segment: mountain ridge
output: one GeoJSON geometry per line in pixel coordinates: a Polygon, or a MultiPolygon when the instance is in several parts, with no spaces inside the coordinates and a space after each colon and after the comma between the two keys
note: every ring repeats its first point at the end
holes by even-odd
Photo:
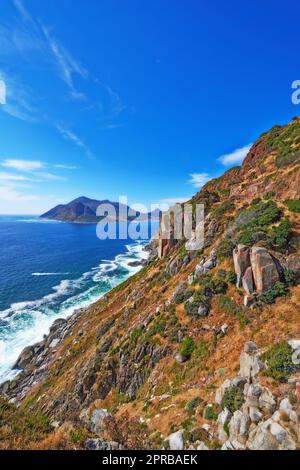
{"type": "MultiPolygon", "coordinates": [[[[128,214],[130,207],[124,204],[120,204],[119,202],[113,202],[107,199],[105,200],[101,200],[91,199],[85,196],[81,196],[66,204],[60,204],[56,206],[40,216],[43,219],[54,220],[82,224],[95,224],[102,220],[102,217],[97,216],[97,210],[100,205],[104,204],[108,204],[114,207],[116,213],[116,217],[110,217],[109,220],[114,221],[119,221],[121,222],[127,220],[132,221],[137,217],[130,216],[126,219],[123,215],[120,219],[120,212],[128,214]]],[[[141,220],[159,220],[159,212],[158,210],[151,213],[141,214],[141,220]]]]}

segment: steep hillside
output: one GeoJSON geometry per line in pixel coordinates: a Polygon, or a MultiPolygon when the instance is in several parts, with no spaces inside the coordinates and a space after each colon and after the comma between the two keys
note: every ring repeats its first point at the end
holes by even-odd
{"type": "Polygon", "coordinates": [[[286,126],[275,127],[261,137],[249,152],[242,167],[231,169],[221,177],[210,182],[191,200],[195,204],[201,202],[205,204],[205,248],[199,252],[187,251],[184,242],[163,243],[159,240],[151,244],[151,261],[142,271],[109,293],[100,301],[86,310],[79,311],[69,320],[56,321],[44,342],[24,350],[16,365],[23,370],[14,381],[3,384],[0,391],[5,400],[11,400],[20,407],[0,402],[0,416],[4,424],[0,430],[0,446],[5,447],[110,449],[115,448],[141,448],[258,449],[300,449],[300,369],[298,357],[300,349],[300,120],[296,119],[286,126]],[[16,429],[16,413],[22,413],[23,420],[30,420],[35,433],[16,429]]]}

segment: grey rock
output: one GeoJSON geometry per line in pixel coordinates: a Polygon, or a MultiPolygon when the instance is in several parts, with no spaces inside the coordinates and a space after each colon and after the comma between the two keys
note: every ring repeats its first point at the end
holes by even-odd
{"type": "Polygon", "coordinates": [[[168,442],[170,451],[171,450],[184,450],[184,446],[183,431],[180,430],[174,433],[173,433],[167,437],[166,441],[168,442]]]}
{"type": "Polygon", "coordinates": [[[276,402],[272,394],[268,389],[264,389],[263,393],[260,395],[259,400],[259,405],[260,409],[266,413],[270,413],[271,414],[275,411],[276,407],[276,402]]]}
{"type": "Polygon", "coordinates": [[[93,411],[90,421],[91,423],[90,428],[92,432],[98,433],[104,430],[105,428],[105,419],[109,417],[109,414],[106,409],[101,409],[101,408],[93,411]]]}
{"type": "Polygon", "coordinates": [[[244,289],[248,295],[252,295],[254,293],[255,289],[254,281],[253,277],[252,268],[249,266],[246,270],[242,278],[242,285],[244,289]]]}
{"type": "Polygon", "coordinates": [[[265,367],[264,363],[256,356],[245,352],[242,352],[240,356],[240,370],[239,374],[240,376],[248,379],[256,377],[260,371],[264,369],[265,367]]]}
{"type": "Polygon", "coordinates": [[[280,280],[280,278],[275,261],[265,248],[259,247],[252,247],[250,254],[250,258],[255,286],[258,293],[266,292],[272,288],[276,282],[280,280]]]}
{"type": "Polygon", "coordinates": [[[237,277],[237,286],[238,288],[242,287],[242,279],[246,270],[250,265],[251,267],[250,260],[250,249],[247,247],[242,245],[238,245],[238,247],[234,250],[233,254],[233,258],[235,270],[237,277]]]}
{"type": "Polygon", "coordinates": [[[87,439],[85,442],[85,448],[88,450],[98,451],[111,450],[123,450],[126,448],[120,444],[116,442],[112,441],[106,441],[102,439],[87,439]]]}

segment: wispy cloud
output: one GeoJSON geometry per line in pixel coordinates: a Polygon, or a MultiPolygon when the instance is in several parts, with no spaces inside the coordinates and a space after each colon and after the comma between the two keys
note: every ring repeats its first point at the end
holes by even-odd
{"type": "Polygon", "coordinates": [[[80,168],[79,166],[63,164],[57,164],[53,166],[58,169],[69,170],[79,170],[80,168]]]}
{"type": "Polygon", "coordinates": [[[218,160],[225,166],[230,166],[238,164],[241,164],[251,148],[253,144],[249,144],[241,148],[239,148],[228,154],[222,155],[218,160]]]}
{"type": "Polygon", "coordinates": [[[31,179],[22,175],[12,174],[5,172],[0,172],[0,181],[27,181],[31,179]]]}
{"type": "Polygon", "coordinates": [[[1,110],[13,117],[28,122],[37,122],[39,118],[37,110],[32,103],[31,95],[27,88],[15,77],[10,76],[0,69],[0,79],[5,83],[6,91],[6,103],[3,105],[1,105],[1,110]]]}
{"type": "Polygon", "coordinates": [[[74,132],[60,125],[56,125],[57,129],[62,136],[67,140],[71,141],[72,142],[78,147],[84,150],[85,153],[87,157],[92,158],[93,156],[92,152],[91,151],[88,146],[84,143],[82,139],[77,136],[74,132]]]}
{"type": "Polygon", "coordinates": [[[199,189],[203,187],[212,177],[207,173],[194,173],[190,175],[191,179],[190,178],[189,183],[193,185],[195,188],[199,189]]]}
{"type": "Polygon", "coordinates": [[[85,98],[84,94],[76,90],[73,79],[73,76],[77,75],[84,79],[88,77],[88,73],[71,55],[64,46],[61,45],[55,37],[51,35],[50,31],[40,22],[39,23],[42,31],[47,42],[48,47],[52,54],[53,60],[58,73],[58,76],[65,82],[69,89],[72,98],[81,100],[85,98]]]}
{"type": "Polygon", "coordinates": [[[1,166],[26,174],[17,174],[4,172],[0,172],[0,180],[15,181],[24,181],[29,180],[34,182],[49,181],[66,181],[67,178],[52,173],[44,170],[47,166],[44,162],[33,160],[7,159],[1,162],[1,166]]]}
{"type": "Polygon", "coordinates": [[[42,169],[45,165],[43,162],[39,161],[28,160],[14,159],[6,159],[0,164],[4,167],[14,169],[20,171],[30,172],[33,171],[42,169]]]}

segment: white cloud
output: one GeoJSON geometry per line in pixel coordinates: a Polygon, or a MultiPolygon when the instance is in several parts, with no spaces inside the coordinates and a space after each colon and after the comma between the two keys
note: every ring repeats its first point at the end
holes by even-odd
{"type": "Polygon", "coordinates": [[[225,166],[231,166],[236,164],[238,165],[242,163],[247,154],[251,148],[253,144],[249,144],[241,148],[239,148],[228,154],[222,155],[218,160],[225,166]]]}
{"type": "Polygon", "coordinates": [[[42,169],[44,167],[44,163],[40,161],[27,160],[15,159],[6,159],[2,162],[2,166],[20,171],[29,172],[42,169]]]}
{"type": "Polygon", "coordinates": [[[11,174],[6,172],[0,172],[0,181],[26,181],[30,180],[30,179],[22,175],[11,174]]]}
{"type": "Polygon", "coordinates": [[[40,195],[32,194],[28,194],[20,190],[22,188],[28,187],[22,184],[11,182],[0,182],[0,214],[16,214],[20,215],[23,214],[27,215],[32,214],[41,214],[53,206],[53,199],[49,196],[41,197],[40,195]]]}
{"type": "Polygon", "coordinates": [[[189,183],[193,185],[195,188],[199,189],[203,187],[212,177],[207,173],[194,173],[189,176],[191,176],[191,180],[190,178],[189,183]]]}
{"type": "Polygon", "coordinates": [[[53,166],[58,169],[71,170],[79,170],[80,168],[79,166],[63,164],[57,164],[53,166]]]}
{"type": "Polygon", "coordinates": [[[60,176],[47,172],[36,172],[35,175],[39,177],[43,180],[56,181],[66,181],[67,179],[67,178],[60,176]]]}

